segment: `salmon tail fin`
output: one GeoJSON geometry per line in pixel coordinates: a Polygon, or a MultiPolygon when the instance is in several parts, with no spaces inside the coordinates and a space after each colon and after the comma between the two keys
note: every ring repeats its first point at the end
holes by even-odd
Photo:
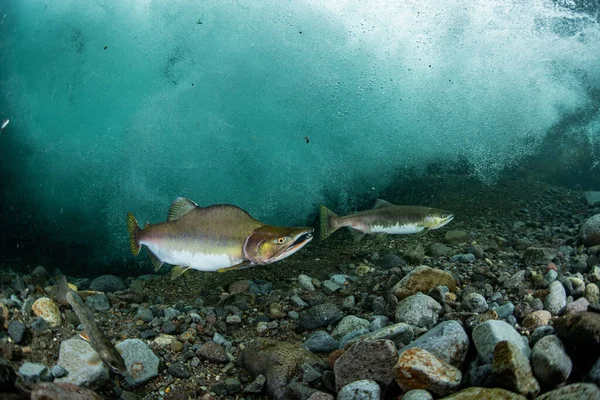
{"type": "Polygon", "coordinates": [[[335,225],[336,220],[338,217],[337,215],[326,207],[322,205],[320,207],[320,240],[324,240],[328,237],[338,229],[335,225]]]}
{"type": "Polygon", "coordinates": [[[70,289],[66,278],[63,274],[60,279],[58,284],[57,301],[61,304],[66,305],[68,304],[67,295],[67,294],[70,289]]]}
{"type": "Polygon", "coordinates": [[[136,256],[138,255],[141,249],[141,245],[139,243],[138,236],[141,231],[141,229],[138,224],[134,216],[131,212],[128,212],[127,219],[127,226],[129,235],[130,245],[131,252],[136,256]]]}

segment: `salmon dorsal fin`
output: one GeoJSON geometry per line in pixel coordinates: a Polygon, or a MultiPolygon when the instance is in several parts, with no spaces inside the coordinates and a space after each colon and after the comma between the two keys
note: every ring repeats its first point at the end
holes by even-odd
{"type": "Polygon", "coordinates": [[[373,209],[377,209],[382,208],[393,206],[393,204],[385,200],[381,199],[377,199],[373,208],[373,209]]]}
{"type": "Polygon", "coordinates": [[[167,221],[171,221],[176,220],[180,218],[199,206],[192,201],[186,198],[182,197],[178,197],[178,198],[174,200],[171,206],[168,214],[167,221]]]}

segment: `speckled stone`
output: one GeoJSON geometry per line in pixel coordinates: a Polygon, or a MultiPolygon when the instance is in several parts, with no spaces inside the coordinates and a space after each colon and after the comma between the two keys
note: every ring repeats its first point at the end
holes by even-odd
{"type": "Polygon", "coordinates": [[[398,359],[396,347],[392,341],[388,340],[378,340],[374,341],[359,341],[340,356],[335,362],[333,367],[335,376],[335,380],[338,392],[344,386],[357,380],[368,379],[374,380],[385,384],[391,382],[393,378],[393,368],[398,359]],[[364,368],[367,364],[370,368],[364,368]]]}
{"type": "Polygon", "coordinates": [[[46,321],[53,327],[58,327],[61,323],[61,318],[59,310],[56,304],[49,298],[45,297],[41,297],[34,302],[32,306],[32,309],[36,316],[43,318],[46,321]]]}
{"type": "Polygon", "coordinates": [[[554,335],[550,335],[544,337],[537,341],[532,350],[531,362],[535,375],[541,382],[549,387],[554,387],[559,384],[566,381],[570,375],[573,365],[571,360],[565,351],[560,339],[554,335]]]}
{"type": "Polygon", "coordinates": [[[515,329],[504,321],[494,320],[488,320],[475,327],[472,334],[473,341],[481,359],[486,363],[491,363],[493,356],[493,352],[497,344],[502,341],[507,340],[512,342],[522,351],[525,356],[530,357],[530,349],[526,338],[522,337],[515,329]]]}
{"type": "Polygon", "coordinates": [[[530,397],[534,397],[540,391],[540,387],[537,381],[533,376],[529,360],[516,345],[508,341],[501,341],[496,346],[493,354],[492,371],[492,375],[497,385],[512,391],[517,392],[530,397]]]}
{"type": "Polygon", "coordinates": [[[536,398],[535,400],[600,400],[600,389],[594,383],[574,383],[546,393],[536,398]]]}
{"type": "Polygon", "coordinates": [[[460,386],[462,375],[460,370],[447,363],[425,350],[417,348],[413,348],[405,351],[401,354],[394,368],[395,379],[399,386],[405,391],[416,389],[424,389],[432,392],[440,396],[444,396],[455,390],[460,386]]]}
{"type": "Polygon", "coordinates": [[[523,319],[522,324],[523,327],[531,331],[535,330],[539,327],[547,325],[552,317],[552,315],[549,311],[545,310],[538,310],[540,311],[535,311],[529,314],[523,319]]]}
{"type": "Polygon", "coordinates": [[[523,396],[504,389],[496,388],[492,388],[472,387],[463,390],[457,393],[447,397],[444,397],[444,400],[527,400],[527,398],[523,396]]]}
{"type": "Polygon", "coordinates": [[[431,289],[437,286],[446,286],[453,292],[456,288],[456,282],[453,276],[448,272],[422,265],[416,268],[407,275],[391,289],[391,293],[395,295],[400,301],[419,292],[426,293],[431,289]]]}

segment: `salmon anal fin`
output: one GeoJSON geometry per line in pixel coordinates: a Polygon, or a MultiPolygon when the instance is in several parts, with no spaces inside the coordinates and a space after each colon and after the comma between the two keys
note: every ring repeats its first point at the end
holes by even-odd
{"type": "Polygon", "coordinates": [[[85,331],[81,331],[80,333],[79,331],[79,336],[84,340],[89,342],[91,340],[88,333],[85,331]]]}
{"type": "Polygon", "coordinates": [[[218,269],[217,272],[219,272],[219,273],[233,270],[244,269],[249,267],[253,264],[247,261],[244,261],[244,262],[228,267],[218,269]]]}
{"type": "Polygon", "coordinates": [[[158,272],[163,265],[164,263],[160,260],[159,260],[157,256],[148,249],[149,253],[150,260],[153,266],[154,266],[155,272],[158,272]]]}
{"type": "Polygon", "coordinates": [[[192,267],[175,266],[171,271],[171,279],[173,280],[177,278],[183,274],[192,267]]]}
{"type": "Polygon", "coordinates": [[[353,236],[355,242],[359,242],[365,235],[365,233],[357,230],[351,227],[348,227],[348,229],[352,235],[352,238],[353,236]]]}

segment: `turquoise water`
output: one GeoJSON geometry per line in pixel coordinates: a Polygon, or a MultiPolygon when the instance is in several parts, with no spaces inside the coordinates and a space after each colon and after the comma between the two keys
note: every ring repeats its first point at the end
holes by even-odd
{"type": "MultiPolygon", "coordinates": [[[[396,184],[397,176],[427,171],[428,166],[465,163],[467,172],[492,186],[508,168],[518,167],[524,158],[548,150],[543,146],[567,146],[563,161],[577,162],[578,146],[594,149],[600,136],[598,93],[600,86],[600,38],[598,2],[506,1],[373,1],[221,1],[217,2],[161,1],[4,1],[0,3],[0,117],[11,121],[0,135],[0,170],[2,181],[3,246],[22,257],[60,242],[63,248],[49,252],[71,254],[80,248],[87,261],[110,262],[129,258],[124,220],[127,210],[152,223],[163,220],[173,198],[184,195],[200,204],[230,203],[240,206],[264,222],[276,224],[303,224],[313,219],[319,202],[334,202],[340,212],[365,203],[396,184]]],[[[597,153],[589,153],[588,163],[598,163],[597,153]]]]}

